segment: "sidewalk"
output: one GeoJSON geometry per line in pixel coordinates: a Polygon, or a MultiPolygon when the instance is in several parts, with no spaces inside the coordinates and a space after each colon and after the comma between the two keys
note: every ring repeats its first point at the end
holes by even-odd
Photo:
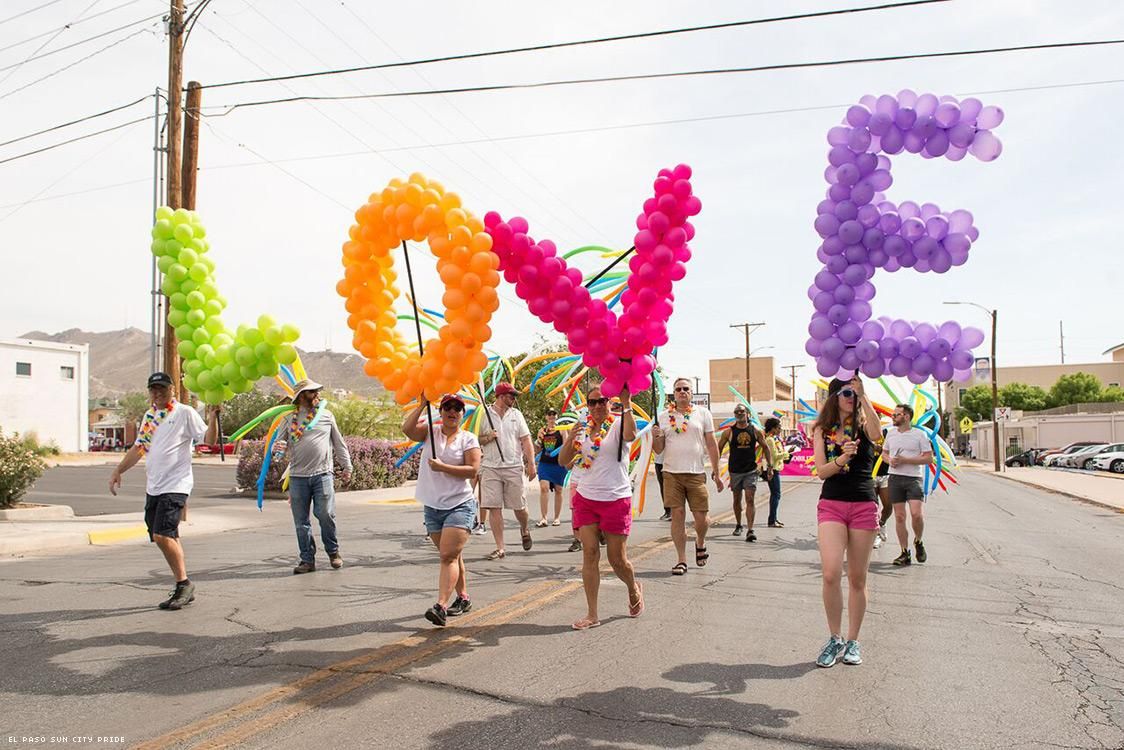
{"type": "MultiPolygon", "coordinates": [[[[1003,472],[997,475],[1004,479],[1065,495],[1124,513],[1124,475],[1116,475],[1100,472],[1094,473],[1075,470],[1057,470],[1040,467],[1006,467],[1003,472]]],[[[961,461],[961,465],[970,470],[985,472],[994,475],[991,464],[975,461],[961,461]]]]}
{"type": "MultiPolygon", "coordinates": [[[[87,548],[91,545],[142,544],[148,541],[143,511],[45,521],[0,521],[0,557],[20,557],[42,553],[87,548]]],[[[187,520],[180,525],[180,533],[185,538],[253,527],[260,524],[265,516],[275,517],[279,511],[288,519],[290,515],[286,501],[267,498],[261,512],[257,508],[253,494],[246,496],[244,503],[235,507],[192,509],[189,500],[187,520]]],[[[337,506],[358,505],[398,505],[414,503],[414,480],[399,487],[341,493],[336,494],[337,506]]]]}

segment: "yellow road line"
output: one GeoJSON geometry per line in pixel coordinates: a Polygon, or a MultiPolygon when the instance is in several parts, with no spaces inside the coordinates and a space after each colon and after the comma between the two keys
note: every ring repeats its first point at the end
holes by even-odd
{"type": "Polygon", "coordinates": [[[418,504],[416,500],[412,498],[396,498],[394,499],[377,499],[368,501],[368,504],[375,505],[416,505],[418,504]]]}
{"type": "MultiPolygon", "coordinates": [[[[152,750],[190,741],[227,725],[231,727],[218,736],[196,744],[194,748],[210,750],[232,746],[296,718],[399,669],[467,642],[483,631],[507,623],[582,588],[581,581],[547,580],[458,619],[456,627],[411,635],[351,659],[336,663],[187,726],[135,746],[139,750],[152,750]],[[342,677],[348,674],[354,675],[309,695],[309,690],[335,677],[342,677]],[[285,700],[299,697],[299,701],[256,716],[259,712],[285,700]]],[[[674,546],[670,537],[662,536],[637,545],[631,549],[630,559],[638,562],[674,546]]],[[[734,516],[732,511],[713,518],[715,523],[725,522],[734,516]]],[[[603,575],[612,569],[603,563],[603,575]]],[[[755,507],[768,504],[765,497],[755,507]]]]}

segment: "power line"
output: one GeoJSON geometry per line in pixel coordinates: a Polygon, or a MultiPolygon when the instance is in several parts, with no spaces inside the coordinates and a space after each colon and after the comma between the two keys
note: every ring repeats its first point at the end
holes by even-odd
{"type": "Polygon", "coordinates": [[[140,29],[102,48],[60,68],[52,72],[5,93],[0,95],[1,100],[16,93],[57,75],[113,48],[136,36],[147,33],[150,33],[148,29],[140,29]]]}
{"type": "Polygon", "coordinates": [[[37,154],[53,150],[57,148],[100,135],[118,130],[138,123],[147,121],[152,119],[153,115],[149,115],[114,126],[70,139],[14,156],[0,159],[0,164],[4,164],[18,160],[37,154]]]}
{"type": "MultiPolygon", "coordinates": [[[[162,18],[167,14],[159,13],[109,30],[42,54],[36,53],[19,63],[14,63],[4,67],[0,67],[0,72],[21,66],[26,63],[45,58],[115,33],[153,20],[162,18]]],[[[62,27],[63,31],[68,27],[62,27]]],[[[40,50],[46,43],[39,48],[40,50]]]]}
{"type": "MultiPolygon", "coordinates": [[[[66,27],[64,27],[55,33],[38,47],[30,56],[19,62],[0,69],[0,71],[12,69],[11,71],[0,79],[0,83],[5,81],[13,75],[25,64],[35,58],[37,54],[53,42],[58,36],[62,34],[66,27]]],[[[101,0],[94,0],[79,14],[78,21],[101,0]]]]}
{"type": "Polygon", "coordinates": [[[207,85],[202,88],[216,88],[263,83],[413,66],[539,51],[698,32],[725,29],[795,20],[799,20],[948,2],[948,0],[905,0],[907,1],[854,8],[842,9],[721,23],[565,42],[430,58],[286,75],[264,78],[240,80],[207,85]]]}
{"type": "Polygon", "coordinates": [[[48,36],[56,32],[69,29],[108,14],[125,7],[141,2],[141,0],[129,0],[122,4],[91,15],[82,17],[62,26],[50,29],[33,36],[27,37],[4,47],[0,48],[0,53],[16,47],[25,45],[43,37],[48,36]]]}
{"type": "Polygon", "coordinates": [[[30,9],[26,10],[4,19],[0,19],[0,25],[30,14],[42,9],[61,2],[63,0],[49,0],[49,1],[30,9]]]}
{"type": "Polygon", "coordinates": [[[0,147],[9,145],[41,135],[105,116],[120,111],[130,108],[152,97],[154,94],[149,94],[130,102],[110,109],[99,112],[20,136],[6,141],[0,142],[0,147]]]}
{"type": "Polygon", "coordinates": [[[390,98],[531,89],[597,83],[666,79],[702,76],[751,73],[784,70],[820,68],[872,63],[982,55],[1022,51],[1103,46],[1124,44],[1124,39],[1113,39],[1041,44],[941,52],[922,53],[808,62],[670,72],[569,79],[527,83],[456,87],[449,88],[350,95],[310,95],[235,103],[231,105],[216,105],[209,109],[226,109],[222,114],[209,116],[224,116],[239,108],[305,101],[342,101],[346,100],[390,98]]]}

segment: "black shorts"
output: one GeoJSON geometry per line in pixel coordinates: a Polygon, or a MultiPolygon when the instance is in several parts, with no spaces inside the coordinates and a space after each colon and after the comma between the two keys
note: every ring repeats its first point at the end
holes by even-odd
{"type": "Polygon", "coordinates": [[[157,495],[146,494],[145,521],[151,542],[154,535],[172,538],[178,538],[178,526],[189,495],[181,493],[165,493],[157,495]]]}
{"type": "Polygon", "coordinates": [[[921,478],[890,474],[888,480],[889,495],[891,503],[902,503],[912,500],[925,501],[921,478]]]}

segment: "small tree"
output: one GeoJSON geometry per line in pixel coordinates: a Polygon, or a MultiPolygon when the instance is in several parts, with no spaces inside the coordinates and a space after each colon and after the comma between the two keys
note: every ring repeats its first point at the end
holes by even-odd
{"type": "Polygon", "coordinates": [[[376,439],[398,440],[403,439],[400,429],[404,414],[391,399],[384,397],[369,400],[353,396],[336,401],[330,401],[329,407],[342,434],[348,436],[376,439]]]}
{"type": "MultiPolygon", "coordinates": [[[[267,393],[255,388],[245,393],[237,394],[223,405],[222,418],[223,434],[230,434],[269,408],[288,400],[283,394],[267,393]]],[[[248,433],[245,439],[258,439],[262,438],[269,426],[268,421],[260,424],[248,433]]]]}
{"type": "Polygon", "coordinates": [[[8,508],[14,506],[46,469],[46,464],[35,452],[27,447],[18,435],[7,437],[0,431],[0,508],[8,508]]]}
{"type": "Polygon", "coordinates": [[[1045,390],[1038,386],[1029,385],[1024,383],[1014,382],[1002,387],[999,391],[999,401],[1001,405],[1024,411],[1037,411],[1047,408],[1048,396],[1045,390]]]}
{"type": "Polygon", "coordinates": [[[120,407],[122,411],[122,415],[127,424],[137,425],[139,423],[150,406],[149,398],[145,392],[139,391],[134,391],[128,393],[119,400],[120,407]]]}
{"type": "Polygon", "coordinates": [[[1090,373],[1078,372],[1061,376],[1050,389],[1048,401],[1050,407],[1055,407],[1081,403],[1096,402],[1100,399],[1102,388],[1100,380],[1090,373]]]}
{"type": "Polygon", "coordinates": [[[977,385],[966,390],[960,400],[960,406],[957,411],[957,418],[961,419],[966,415],[974,421],[990,420],[992,413],[992,395],[990,386],[984,385],[977,385]]]}
{"type": "Polygon", "coordinates": [[[1118,386],[1109,386],[1103,390],[1098,399],[1098,401],[1105,402],[1124,402],[1124,389],[1118,386]]]}

